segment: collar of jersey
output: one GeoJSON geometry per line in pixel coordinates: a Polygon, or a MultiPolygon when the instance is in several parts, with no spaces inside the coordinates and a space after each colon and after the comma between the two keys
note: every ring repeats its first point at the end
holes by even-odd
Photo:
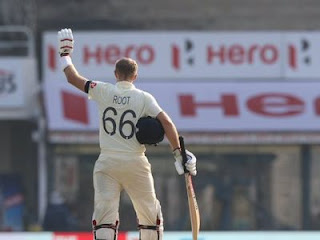
{"type": "Polygon", "coordinates": [[[116,84],[116,86],[120,87],[118,88],[130,89],[135,87],[133,84],[133,83],[126,81],[118,81],[116,84]]]}

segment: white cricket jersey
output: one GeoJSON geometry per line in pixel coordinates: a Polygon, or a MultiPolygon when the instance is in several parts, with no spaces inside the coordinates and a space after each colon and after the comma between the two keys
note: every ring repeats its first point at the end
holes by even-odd
{"type": "Polygon", "coordinates": [[[149,116],[156,117],[162,110],[155,99],[152,95],[136,88],[132,83],[125,81],[119,81],[115,84],[96,81],[92,81],[88,91],[89,99],[92,99],[97,102],[99,111],[99,137],[100,147],[102,151],[117,152],[142,153],[146,150],[144,145],[141,144],[137,141],[135,133],[136,129],[136,125],[139,118],[149,116]]]}

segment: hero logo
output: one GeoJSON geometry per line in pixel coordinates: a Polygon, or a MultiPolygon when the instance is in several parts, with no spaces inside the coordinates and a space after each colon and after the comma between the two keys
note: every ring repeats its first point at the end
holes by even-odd
{"type": "MultiPolygon", "coordinates": [[[[146,44],[141,44],[137,45],[133,44],[122,47],[115,44],[112,44],[104,46],[99,45],[95,46],[91,46],[85,45],[82,49],[82,60],[85,65],[94,64],[102,64],[104,63],[114,65],[119,58],[124,57],[129,57],[135,59],[139,64],[144,65],[148,65],[153,63],[155,59],[155,52],[154,48],[150,45],[146,44]]],[[[56,61],[57,55],[55,47],[48,45],[48,65],[51,70],[56,70],[57,66],[57,62],[56,61]]]]}
{"type": "Polygon", "coordinates": [[[103,47],[99,45],[94,48],[88,46],[84,46],[83,51],[83,60],[84,64],[89,64],[90,60],[97,64],[100,64],[104,62],[108,64],[114,64],[119,58],[124,57],[129,57],[135,59],[139,64],[146,65],[150,64],[154,61],[155,57],[155,52],[153,47],[147,44],[134,45],[134,44],[123,47],[113,44],[103,47]]]}
{"type": "Polygon", "coordinates": [[[207,63],[212,64],[218,62],[222,64],[228,63],[234,65],[249,64],[253,64],[257,62],[261,62],[262,64],[269,65],[276,63],[279,59],[279,52],[277,47],[271,44],[267,44],[263,45],[255,44],[245,47],[239,44],[235,44],[230,46],[221,45],[218,49],[213,46],[207,46],[207,63]]]}
{"type": "Polygon", "coordinates": [[[298,67],[298,63],[306,65],[311,65],[311,60],[312,60],[309,54],[310,54],[311,45],[309,41],[306,39],[301,39],[298,44],[298,46],[292,45],[294,44],[289,44],[288,49],[288,63],[291,69],[296,70],[298,67]],[[298,52],[300,53],[298,57],[298,52]]]}
{"type": "Polygon", "coordinates": [[[10,72],[3,70],[0,69],[0,96],[2,95],[14,93],[16,91],[17,87],[15,82],[14,81],[14,74],[10,72]]]}
{"type": "MultiPolygon", "coordinates": [[[[248,98],[245,104],[248,110],[249,111],[257,115],[274,118],[292,117],[294,116],[303,114],[306,109],[305,105],[305,101],[297,96],[291,94],[283,93],[261,93],[256,95],[255,95],[248,98]]],[[[196,101],[194,95],[189,94],[185,95],[179,95],[180,111],[181,115],[185,117],[197,117],[197,109],[220,109],[225,117],[237,117],[241,115],[239,108],[239,104],[238,99],[236,94],[228,93],[230,94],[225,93],[220,95],[220,100],[215,102],[211,101],[196,101]]],[[[313,106],[315,115],[320,116],[320,97],[314,99],[313,106]]]]}
{"type": "MultiPolygon", "coordinates": [[[[223,65],[228,64],[235,65],[254,64],[259,62],[265,65],[271,65],[276,63],[279,59],[279,50],[277,46],[272,44],[253,44],[248,46],[244,46],[239,44],[226,45],[222,45],[219,46],[207,45],[205,50],[206,58],[206,62],[208,65],[213,64],[218,64],[223,65]]],[[[186,40],[182,49],[178,46],[174,44],[172,46],[172,65],[176,70],[180,69],[183,63],[186,63],[191,66],[195,63],[194,48],[195,50],[194,43],[190,40],[186,40]]]]}
{"type": "MultiPolygon", "coordinates": [[[[195,60],[194,53],[194,45],[192,41],[188,39],[184,41],[184,46],[183,48],[185,60],[186,63],[191,66],[193,65],[195,60]]],[[[175,69],[180,69],[181,65],[181,51],[180,47],[176,45],[172,45],[172,64],[175,69]]]]}

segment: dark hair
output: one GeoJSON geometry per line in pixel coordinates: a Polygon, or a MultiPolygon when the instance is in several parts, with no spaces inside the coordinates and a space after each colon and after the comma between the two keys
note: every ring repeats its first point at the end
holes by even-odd
{"type": "Polygon", "coordinates": [[[131,77],[137,74],[138,69],[138,65],[135,60],[134,60],[130,58],[120,58],[116,63],[115,67],[115,71],[118,75],[119,73],[120,80],[127,80],[127,78],[131,77]]]}

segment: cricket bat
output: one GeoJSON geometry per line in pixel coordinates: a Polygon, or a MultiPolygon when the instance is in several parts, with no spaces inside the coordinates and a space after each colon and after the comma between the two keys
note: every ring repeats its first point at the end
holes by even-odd
{"type": "MultiPolygon", "coordinates": [[[[193,185],[192,181],[192,177],[190,173],[188,172],[184,173],[185,179],[187,193],[189,209],[191,223],[193,240],[197,240],[198,238],[200,227],[200,217],[199,210],[193,185]]],[[[187,160],[186,150],[185,149],[184,140],[182,136],[179,137],[181,152],[183,160],[183,166],[185,165],[184,164],[187,160]]]]}

